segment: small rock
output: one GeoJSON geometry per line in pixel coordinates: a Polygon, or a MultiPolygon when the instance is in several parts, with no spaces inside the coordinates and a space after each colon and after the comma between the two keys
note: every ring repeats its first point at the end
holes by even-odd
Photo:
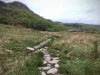
{"type": "Polygon", "coordinates": [[[50,57],[50,55],[49,54],[45,54],[44,57],[50,57]]]}
{"type": "Polygon", "coordinates": [[[46,64],[49,66],[51,66],[51,64],[46,64]]]}
{"type": "Polygon", "coordinates": [[[42,48],[39,50],[42,51],[44,49],[42,48]]]}
{"type": "Polygon", "coordinates": [[[36,49],[29,47],[26,48],[29,50],[34,51],[36,49]]]}
{"type": "Polygon", "coordinates": [[[80,59],[78,58],[74,59],[76,60],[80,59]]]}
{"type": "Polygon", "coordinates": [[[46,61],[50,61],[51,59],[51,57],[44,57],[45,62],[46,61]]]}
{"type": "Polygon", "coordinates": [[[43,61],[43,64],[47,64],[47,61],[43,61]]]}
{"type": "Polygon", "coordinates": [[[34,46],[35,50],[36,49],[40,48],[40,46],[34,46]]]}
{"type": "Polygon", "coordinates": [[[55,64],[59,62],[61,60],[53,60],[51,61],[47,61],[51,64],[55,64]]]}
{"type": "Polygon", "coordinates": [[[41,75],[46,75],[46,73],[45,72],[41,72],[41,75]]]}
{"type": "Polygon", "coordinates": [[[60,58],[58,57],[56,57],[51,59],[56,60],[60,58]]]}
{"type": "Polygon", "coordinates": [[[46,51],[48,49],[43,48],[43,51],[46,51]]]}
{"type": "Polygon", "coordinates": [[[48,47],[43,47],[46,49],[48,49],[48,47]]]}
{"type": "Polygon", "coordinates": [[[59,71],[58,70],[57,68],[52,68],[46,72],[48,73],[46,74],[55,74],[59,71]]]}
{"type": "Polygon", "coordinates": [[[47,70],[51,68],[50,66],[45,66],[47,67],[39,67],[40,70],[47,70]]]}
{"type": "Polygon", "coordinates": [[[28,52],[27,55],[31,55],[32,53],[33,52],[28,52]]]}
{"type": "Polygon", "coordinates": [[[60,66],[57,64],[55,64],[55,67],[58,68],[60,66]]]}

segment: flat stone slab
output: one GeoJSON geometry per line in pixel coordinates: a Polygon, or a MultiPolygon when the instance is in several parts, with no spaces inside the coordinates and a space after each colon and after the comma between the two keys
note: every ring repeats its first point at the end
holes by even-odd
{"type": "Polygon", "coordinates": [[[46,49],[48,49],[48,47],[43,47],[46,49]]]}
{"type": "Polygon", "coordinates": [[[47,61],[45,60],[44,59],[43,64],[47,64],[47,61]]]}
{"type": "Polygon", "coordinates": [[[50,57],[50,54],[45,54],[44,57],[50,57]]]}
{"type": "Polygon", "coordinates": [[[60,58],[58,57],[55,57],[51,59],[56,60],[60,58]]]}
{"type": "Polygon", "coordinates": [[[35,49],[31,47],[27,47],[28,50],[34,51],[35,49]]]}
{"type": "Polygon", "coordinates": [[[50,66],[45,66],[47,67],[39,67],[40,70],[47,70],[51,68],[50,66]]]}
{"type": "Polygon", "coordinates": [[[52,68],[46,72],[48,73],[46,74],[55,74],[59,71],[58,70],[57,68],[52,68]]]}
{"type": "Polygon", "coordinates": [[[54,67],[57,68],[59,67],[59,64],[55,64],[54,67]]]}
{"type": "Polygon", "coordinates": [[[48,62],[49,61],[51,60],[51,57],[46,57],[44,60],[48,62]]]}
{"type": "Polygon", "coordinates": [[[47,61],[51,64],[56,64],[61,60],[51,60],[53,61],[47,61]]]}
{"type": "Polygon", "coordinates": [[[51,64],[46,64],[49,66],[51,66],[51,64]]]}
{"type": "Polygon", "coordinates": [[[36,49],[40,48],[40,46],[34,46],[35,50],[36,49]]]}
{"type": "Polygon", "coordinates": [[[46,75],[46,73],[45,72],[41,72],[41,75],[46,75]]]}

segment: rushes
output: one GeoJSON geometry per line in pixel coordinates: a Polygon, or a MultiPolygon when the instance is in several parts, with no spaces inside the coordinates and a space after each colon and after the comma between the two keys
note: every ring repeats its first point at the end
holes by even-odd
{"type": "Polygon", "coordinates": [[[84,35],[78,34],[74,34],[73,36],[73,34],[69,37],[65,39],[65,38],[64,37],[70,34],[66,34],[62,39],[63,40],[58,41],[56,41],[52,44],[55,45],[59,44],[60,45],[64,45],[72,47],[76,47],[81,44],[90,45],[92,45],[92,40],[93,42],[96,38],[96,37],[89,34],[82,34],[84,35]],[[69,39],[68,40],[68,38],[69,38],[69,39]],[[64,39],[63,39],[63,38],[64,38],[64,39]]]}

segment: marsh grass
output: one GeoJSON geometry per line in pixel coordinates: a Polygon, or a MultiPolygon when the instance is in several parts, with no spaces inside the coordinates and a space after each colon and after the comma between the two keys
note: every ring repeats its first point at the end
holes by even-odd
{"type": "Polygon", "coordinates": [[[50,32],[44,31],[46,32],[41,31],[37,31],[32,29],[27,29],[23,27],[20,26],[18,27],[4,25],[0,25],[0,75],[40,75],[40,73],[38,67],[42,65],[43,65],[41,61],[43,56],[42,53],[33,54],[29,56],[27,56],[28,51],[29,52],[26,48],[27,46],[32,47],[38,44],[44,40],[51,37],[54,37],[52,41],[46,45],[44,45],[49,47],[49,49],[48,49],[50,53],[59,54],[60,54],[60,59],[61,61],[59,63],[60,67],[58,68],[60,73],[63,75],[100,75],[100,34],[87,33],[81,32],[77,32],[73,33],[69,32],[50,32]]]}
{"type": "Polygon", "coordinates": [[[62,35],[62,38],[55,39],[52,43],[50,47],[49,51],[55,53],[59,53],[61,55],[60,59],[61,61],[59,62],[60,66],[59,69],[58,67],[60,73],[63,75],[100,75],[100,60],[99,62],[100,58],[100,34],[87,33],[81,32],[70,33],[68,32],[59,32],[59,35],[62,35]]]}
{"type": "MultiPolygon", "coordinates": [[[[0,24],[0,75],[31,75],[34,72],[35,73],[35,67],[37,69],[37,65],[35,65],[31,63],[36,63],[38,62],[39,64],[40,60],[39,57],[41,57],[37,54],[31,56],[27,56],[28,51],[29,52],[26,48],[27,47],[32,47],[38,44],[44,40],[48,38],[48,37],[43,36],[46,34],[41,34],[40,32],[33,29],[27,29],[23,27],[19,26],[19,27],[4,25],[0,24]],[[29,64],[27,67],[27,63],[29,64]],[[32,70],[33,66],[34,68],[33,70],[32,70]],[[19,69],[22,68],[22,70],[19,69]],[[30,72],[32,71],[32,73],[30,72]],[[32,64],[32,67],[31,65],[32,64]],[[31,68],[31,71],[30,70],[31,68]]],[[[39,74],[39,70],[37,70],[36,73],[38,73],[38,74],[33,74],[35,75],[39,75],[39,74]]]]}

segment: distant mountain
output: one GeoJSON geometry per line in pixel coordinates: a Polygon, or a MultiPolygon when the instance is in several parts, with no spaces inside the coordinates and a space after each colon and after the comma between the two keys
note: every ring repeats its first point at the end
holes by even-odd
{"type": "Polygon", "coordinates": [[[77,32],[83,31],[83,32],[96,33],[100,33],[100,25],[94,25],[90,24],[78,23],[63,23],[63,25],[67,27],[69,30],[69,31],[74,32],[74,31],[77,32]]]}
{"type": "Polygon", "coordinates": [[[9,3],[8,4],[15,7],[24,9],[29,10],[30,10],[26,5],[20,2],[16,1],[9,3]]]}
{"type": "Polygon", "coordinates": [[[0,6],[6,6],[6,3],[5,3],[1,1],[0,2],[0,6]]]}
{"type": "Polygon", "coordinates": [[[5,24],[9,25],[7,24],[14,25],[21,25],[29,28],[33,28],[39,30],[55,31],[65,30],[66,28],[64,25],[58,24],[50,20],[46,19],[45,19],[32,11],[24,4],[20,2],[16,1],[8,3],[3,3],[5,2],[0,1],[0,23],[5,24]]]}

